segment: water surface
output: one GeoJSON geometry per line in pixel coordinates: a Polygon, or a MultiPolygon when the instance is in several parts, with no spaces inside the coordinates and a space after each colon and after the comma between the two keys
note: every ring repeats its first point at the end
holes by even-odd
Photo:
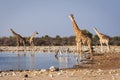
{"type": "Polygon", "coordinates": [[[28,53],[20,52],[18,53],[14,52],[16,53],[6,52],[0,52],[0,70],[4,71],[5,70],[26,70],[41,69],[48,69],[52,66],[58,67],[61,68],[68,68],[73,67],[74,64],[75,66],[75,57],[73,53],[63,53],[61,56],[59,53],[57,57],[56,58],[54,53],[34,53],[26,52],[28,53]]]}

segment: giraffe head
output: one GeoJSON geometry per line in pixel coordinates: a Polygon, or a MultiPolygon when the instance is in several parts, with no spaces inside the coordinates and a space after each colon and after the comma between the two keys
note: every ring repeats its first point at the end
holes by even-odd
{"type": "Polygon", "coordinates": [[[94,29],[93,27],[93,30],[97,30],[96,26],[94,29]]]}
{"type": "Polygon", "coordinates": [[[74,19],[74,15],[72,14],[70,14],[69,17],[72,21],[74,19]]]}
{"type": "Polygon", "coordinates": [[[35,32],[35,34],[40,34],[37,32],[35,32]]]}
{"type": "Polygon", "coordinates": [[[10,28],[9,31],[12,32],[13,30],[14,29],[10,28]]]}

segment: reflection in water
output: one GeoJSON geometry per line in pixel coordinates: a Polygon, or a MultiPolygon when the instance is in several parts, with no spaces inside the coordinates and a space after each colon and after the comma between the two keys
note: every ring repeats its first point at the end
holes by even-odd
{"type": "Polygon", "coordinates": [[[33,70],[34,68],[35,62],[34,64],[34,59],[35,55],[34,52],[31,52],[30,55],[30,70],[33,70]]]}
{"type": "Polygon", "coordinates": [[[81,65],[82,63],[82,65],[87,63],[87,64],[91,62],[92,61],[86,58],[89,58],[89,53],[83,53],[81,57],[81,60],[80,58],[80,54],[79,53],[75,53],[76,65],[81,65]]]}
{"type": "Polygon", "coordinates": [[[26,52],[21,52],[17,51],[17,56],[26,56],[26,52]]]}
{"type": "Polygon", "coordinates": [[[68,55],[69,48],[68,48],[64,51],[67,53],[63,53],[65,52],[61,49],[57,50],[55,53],[55,58],[58,62],[59,63],[59,67],[66,67],[67,68],[68,67],[68,63],[70,59],[69,54],[68,55]]]}
{"type": "Polygon", "coordinates": [[[26,65],[26,53],[25,52],[21,53],[22,52],[17,51],[17,55],[18,57],[16,65],[17,64],[16,66],[18,67],[18,70],[25,69],[26,67],[25,63],[26,65]]]}
{"type": "Polygon", "coordinates": [[[68,67],[69,57],[67,56],[55,56],[55,58],[58,62],[59,63],[59,67],[66,67],[67,68],[68,67]]]}
{"type": "MultiPolygon", "coordinates": [[[[28,63],[26,63],[27,61],[26,60],[27,59],[27,55],[26,55],[27,53],[26,52],[21,53],[21,52],[17,52],[18,59],[17,60],[19,61],[17,62],[18,70],[21,70],[22,67],[24,69],[26,68],[26,64],[28,64],[28,63]],[[23,59],[21,60],[21,58],[23,59]],[[23,57],[23,58],[22,57],[23,57]],[[21,64],[22,63],[22,64],[21,64]],[[23,65],[24,64],[24,65],[23,65]]],[[[34,69],[34,65],[36,64],[34,62],[35,59],[34,58],[35,58],[35,52],[34,51],[32,51],[29,53],[30,55],[28,55],[29,56],[29,60],[28,61],[29,61],[29,69],[32,70],[34,69]]]]}
{"type": "Polygon", "coordinates": [[[79,63],[80,61],[79,54],[77,53],[75,53],[76,65],[77,65],[81,64],[79,63]]]}
{"type": "Polygon", "coordinates": [[[19,52],[15,53],[17,52],[12,53],[6,52],[0,52],[0,70],[26,70],[41,69],[48,69],[52,66],[58,67],[60,68],[64,68],[73,67],[74,64],[75,66],[75,61],[74,54],[72,53],[66,54],[68,53],[62,53],[62,55],[55,56],[55,54],[53,53],[42,53],[28,52],[24,53],[26,52],[19,52]]]}

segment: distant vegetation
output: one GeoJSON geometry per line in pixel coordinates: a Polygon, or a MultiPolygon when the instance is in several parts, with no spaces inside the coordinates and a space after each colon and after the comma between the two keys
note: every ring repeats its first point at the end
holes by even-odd
{"type": "MultiPolygon", "coordinates": [[[[75,36],[63,37],[62,37],[58,35],[55,36],[57,37],[51,37],[48,35],[47,35],[40,37],[36,37],[34,38],[34,42],[36,46],[58,46],[71,45],[75,45],[75,36]]],[[[16,46],[16,38],[12,36],[8,37],[1,37],[0,40],[0,46],[16,46]]],[[[92,40],[93,41],[93,45],[99,45],[100,43],[99,44],[99,39],[97,35],[93,35],[93,34],[86,30],[83,30],[83,32],[84,34],[89,36],[92,40]]],[[[111,37],[110,44],[111,45],[115,45],[113,46],[117,45],[115,46],[120,46],[120,36],[114,36],[116,37],[111,37]]],[[[30,43],[26,42],[26,45],[29,46],[29,44],[30,43]]],[[[25,36],[25,38],[27,42],[27,38],[25,36]]]]}

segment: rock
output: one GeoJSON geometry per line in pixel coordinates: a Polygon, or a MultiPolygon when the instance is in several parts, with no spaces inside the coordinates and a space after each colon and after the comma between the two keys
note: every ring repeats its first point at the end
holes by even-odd
{"type": "Polygon", "coordinates": [[[63,73],[59,72],[58,71],[57,75],[61,75],[63,73]]]}
{"type": "Polygon", "coordinates": [[[16,76],[15,72],[12,72],[12,76],[16,76]]]}
{"type": "Polygon", "coordinates": [[[109,74],[112,74],[111,70],[110,72],[109,70],[109,74]]]}
{"type": "Polygon", "coordinates": [[[103,72],[103,70],[102,69],[98,69],[98,72],[103,72]]]}
{"type": "Polygon", "coordinates": [[[71,74],[73,77],[74,73],[74,72],[72,72],[71,74]]]}
{"type": "Polygon", "coordinates": [[[41,69],[41,72],[46,72],[46,69],[41,69]]]}
{"type": "Polygon", "coordinates": [[[112,74],[111,78],[112,76],[112,80],[115,80],[115,78],[112,74]]]}
{"type": "Polygon", "coordinates": [[[98,69],[97,73],[98,71],[98,75],[102,75],[103,74],[103,70],[102,69],[98,69]]]}
{"type": "Polygon", "coordinates": [[[25,74],[24,77],[27,78],[28,78],[28,74],[25,74]]]}
{"type": "Polygon", "coordinates": [[[59,68],[52,66],[48,69],[51,71],[59,71],[59,68]]]}
{"type": "Polygon", "coordinates": [[[2,71],[2,76],[7,76],[7,73],[3,72],[2,71]]]}
{"type": "Polygon", "coordinates": [[[52,78],[54,76],[51,74],[48,75],[52,78]]]}
{"type": "Polygon", "coordinates": [[[117,74],[114,75],[119,76],[118,72],[117,74]]]}

